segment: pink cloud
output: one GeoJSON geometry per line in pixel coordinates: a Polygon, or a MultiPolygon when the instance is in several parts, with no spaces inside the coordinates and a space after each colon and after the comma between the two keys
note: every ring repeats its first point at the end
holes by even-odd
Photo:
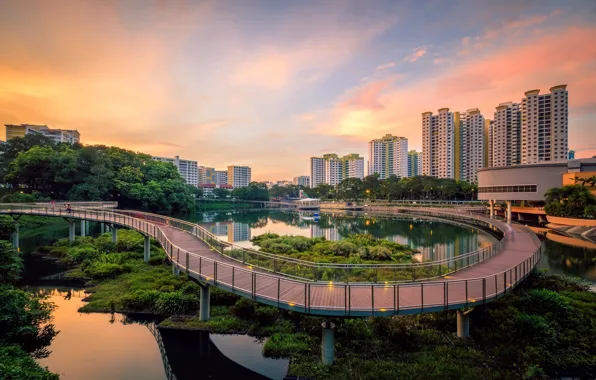
{"type": "Polygon", "coordinates": [[[592,107],[592,112],[596,114],[596,110],[593,106],[596,102],[596,72],[592,69],[596,64],[596,27],[575,27],[542,34],[535,34],[522,41],[513,41],[502,45],[499,49],[473,55],[439,75],[414,82],[409,82],[407,86],[397,86],[381,81],[373,82],[349,91],[347,99],[341,102],[329,112],[327,122],[320,124],[317,129],[332,135],[351,134],[358,136],[364,142],[383,133],[392,133],[408,137],[411,148],[421,148],[420,113],[427,111],[435,111],[442,107],[449,107],[453,112],[478,107],[487,118],[492,118],[497,104],[507,101],[520,101],[526,90],[538,88],[545,92],[554,85],[567,84],[570,95],[570,146],[577,145],[582,139],[593,140],[593,126],[584,125],[593,121],[576,118],[573,109],[592,107]]]}
{"type": "Polygon", "coordinates": [[[404,58],[403,60],[409,62],[415,62],[419,60],[421,58],[428,52],[428,48],[426,46],[422,46],[422,47],[415,48],[412,53],[404,58]]]}
{"type": "Polygon", "coordinates": [[[396,63],[394,62],[391,62],[387,63],[377,66],[376,70],[385,70],[396,66],[396,63]]]}

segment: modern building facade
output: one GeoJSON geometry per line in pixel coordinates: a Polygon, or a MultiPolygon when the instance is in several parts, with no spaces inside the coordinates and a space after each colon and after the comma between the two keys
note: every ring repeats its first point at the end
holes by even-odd
{"type": "Polygon", "coordinates": [[[233,188],[244,187],[248,186],[251,181],[251,168],[247,166],[239,166],[231,165],[233,166],[228,166],[227,177],[228,184],[232,186],[233,188]]]}
{"type": "Polygon", "coordinates": [[[215,185],[215,169],[211,167],[202,166],[198,166],[198,184],[201,185],[215,185]]]}
{"type": "Polygon", "coordinates": [[[387,134],[383,138],[371,140],[368,144],[368,153],[369,157],[368,166],[368,175],[379,174],[379,179],[385,179],[392,175],[402,178],[408,176],[408,142],[407,138],[394,136],[387,134]]]}
{"type": "Polygon", "coordinates": [[[488,167],[496,167],[516,165],[521,164],[521,130],[522,120],[521,107],[520,103],[506,102],[498,105],[494,113],[494,117],[489,135],[490,145],[488,167]]]}
{"type": "Polygon", "coordinates": [[[570,160],[574,160],[575,158],[575,151],[573,150],[569,150],[568,155],[568,159],[570,160]]]}
{"type": "Polygon", "coordinates": [[[62,142],[72,144],[80,142],[80,133],[76,130],[51,129],[46,125],[41,125],[19,124],[21,125],[6,124],[6,140],[16,137],[23,137],[28,134],[39,134],[51,138],[57,143],[62,142]]]}
{"type": "Polygon", "coordinates": [[[178,155],[173,158],[163,157],[154,156],[153,159],[159,161],[163,162],[172,163],[178,170],[183,179],[189,184],[195,186],[199,185],[199,170],[198,166],[197,161],[195,161],[180,159],[178,155]]]}
{"type": "Polygon", "coordinates": [[[306,187],[310,187],[310,177],[308,176],[299,176],[293,178],[293,184],[296,185],[306,187]]]}
{"type": "Polygon", "coordinates": [[[439,178],[455,178],[455,139],[454,114],[449,112],[449,108],[443,108],[438,110],[438,114],[434,115],[430,112],[422,113],[423,147],[423,175],[439,178]]]}
{"type": "Polygon", "coordinates": [[[215,170],[214,174],[215,176],[215,184],[218,185],[224,185],[228,184],[228,171],[224,170],[215,170]]]}
{"type": "Polygon", "coordinates": [[[550,93],[541,95],[539,90],[531,90],[526,92],[522,100],[521,111],[522,120],[521,127],[521,164],[530,164],[543,162],[568,160],[568,93],[564,84],[550,88],[550,93]]]}
{"type": "Polygon", "coordinates": [[[311,157],[311,167],[310,186],[313,187],[323,183],[331,185],[338,185],[343,179],[350,178],[364,178],[364,159],[357,154],[350,154],[340,158],[337,154],[326,154],[322,157],[311,157]]]}
{"type": "Polygon", "coordinates": [[[415,151],[416,150],[412,150],[408,152],[408,177],[418,176],[422,175],[422,167],[423,153],[415,151]]]}
{"type": "Polygon", "coordinates": [[[477,170],[485,167],[486,160],[485,151],[485,120],[483,116],[477,108],[468,110],[464,113],[457,115],[455,125],[455,143],[456,147],[455,162],[455,178],[459,180],[475,183],[477,182],[477,170]]]}

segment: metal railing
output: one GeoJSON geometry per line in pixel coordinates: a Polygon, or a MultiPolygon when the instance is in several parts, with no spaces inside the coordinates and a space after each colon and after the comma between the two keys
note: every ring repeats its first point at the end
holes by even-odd
{"type": "MultiPolygon", "coordinates": [[[[71,215],[64,210],[36,206],[10,205],[0,205],[0,213],[13,213],[70,217],[124,225],[153,237],[159,241],[172,263],[192,277],[251,299],[264,303],[304,313],[322,315],[348,315],[357,316],[428,312],[466,307],[488,302],[507,293],[529,274],[541,257],[541,245],[537,245],[532,232],[528,230],[518,237],[528,239],[523,244],[532,243],[527,247],[516,247],[514,258],[520,261],[503,271],[483,277],[452,280],[417,282],[404,284],[316,283],[291,279],[284,276],[264,273],[250,266],[240,266],[232,262],[227,263],[194,253],[175,245],[166,235],[162,227],[173,222],[194,228],[199,238],[202,234],[198,226],[182,221],[153,214],[142,213],[132,216],[125,213],[97,210],[75,209],[71,215]],[[533,237],[526,238],[526,233],[533,237]]],[[[212,241],[204,238],[207,245],[212,241]]]]}
{"type": "MultiPolygon", "coordinates": [[[[216,236],[197,224],[163,216],[133,211],[115,210],[115,212],[142,218],[146,217],[159,218],[158,222],[186,231],[204,241],[220,254],[245,265],[249,265],[269,272],[283,275],[300,280],[316,282],[321,281],[326,282],[330,281],[349,283],[353,282],[372,283],[395,283],[427,280],[444,276],[467,268],[482,262],[492,257],[500,251],[506,242],[506,238],[499,240],[494,244],[468,253],[440,260],[412,263],[374,264],[356,264],[324,263],[302,260],[243,247],[227,242],[222,241],[216,236]]],[[[486,228],[499,229],[485,219],[476,215],[466,216],[452,216],[451,220],[476,224],[486,228]]],[[[437,216],[424,211],[417,215],[437,216]]],[[[445,213],[441,212],[437,215],[444,217],[445,213]]]]}

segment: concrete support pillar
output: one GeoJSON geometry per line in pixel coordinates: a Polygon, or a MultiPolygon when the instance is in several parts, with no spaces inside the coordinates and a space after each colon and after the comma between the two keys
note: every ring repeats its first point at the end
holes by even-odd
{"type": "Polygon", "coordinates": [[[495,201],[493,200],[489,200],[489,214],[490,218],[493,218],[495,215],[495,211],[494,207],[495,205],[495,201]]]}
{"type": "Polygon", "coordinates": [[[506,201],[507,206],[506,215],[507,222],[509,222],[511,221],[512,211],[512,201],[508,200],[509,201],[506,201]]]}
{"type": "Polygon", "coordinates": [[[144,235],[144,260],[145,262],[149,262],[150,256],[150,238],[148,235],[144,235]]]}
{"type": "Polygon", "coordinates": [[[15,230],[12,235],[12,243],[14,248],[18,251],[19,251],[19,226],[17,223],[15,226],[15,230]]]}
{"type": "Polygon", "coordinates": [[[334,361],[334,330],[335,326],[333,323],[325,321],[327,322],[322,323],[322,341],[321,345],[322,355],[322,361],[323,365],[332,365],[334,361]]]}
{"type": "Polygon", "coordinates": [[[85,232],[86,236],[90,236],[89,232],[90,230],[90,221],[86,221],[85,224],[85,232]]]}
{"type": "Polygon", "coordinates": [[[178,276],[180,274],[180,270],[176,263],[172,263],[172,271],[173,275],[178,276]]]}
{"type": "Polygon", "coordinates": [[[210,287],[207,283],[206,285],[201,285],[200,302],[200,306],[199,317],[200,321],[208,321],[210,312],[210,287]]]}
{"type": "Polygon", "coordinates": [[[112,229],[112,242],[115,243],[117,242],[117,230],[115,226],[113,226],[112,229]]]}
{"type": "Polygon", "coordinates": [[[81,227],[80,236],[82,237],[86,236],[86,224],[85,220],[81,220],[81,227]]]}
{"type": "Polygon", "coordinates": [[[101,222],[103,223],[100,223],[100,228],[101,234],[104,234],[105,232],[105,223],[101,222]]]}
{"type": "Polygon", "coordinates": [[[69,222],[69,241],[72,242],[75,240],[75,232],[76,226],[74,220],[73,222],[69,222]]]}
{"type": "Polygon", "coordinates": [[[458,338],[464,339],[469,337],[470,336],[469,329],[469,310],[468,312],[464,312],[458,309],[457,314],[457,334],[458,338]]]}

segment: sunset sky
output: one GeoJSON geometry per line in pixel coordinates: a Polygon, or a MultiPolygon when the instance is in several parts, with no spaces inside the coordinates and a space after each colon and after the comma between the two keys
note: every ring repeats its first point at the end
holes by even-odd
{"type": "Polygon", "coordinates": [[[253,180],[280,180],[309,174],[309,157],[331,152],[340,154],[357,153],[366,156],[368,141],[388,133],[409,138],[410,149],[421,149],[421,113],[447,107],[456,112],[478,107],[490,119],[499,102],[520,101],[526,90],[539,89],[546,93],[554,85],[567,84],[569,93],[569,148],[579,150],[577,157],[596,156],[596,1],[473,1],[219,0],[215,1],[159,0],[0,0],[0,124],[15,123],[47,124],[54,128],[79,129],[84,144],[107,144],[158,155],[198,160],[199,164],[221,168],[234,163],[253,167],[253,180]]]}

